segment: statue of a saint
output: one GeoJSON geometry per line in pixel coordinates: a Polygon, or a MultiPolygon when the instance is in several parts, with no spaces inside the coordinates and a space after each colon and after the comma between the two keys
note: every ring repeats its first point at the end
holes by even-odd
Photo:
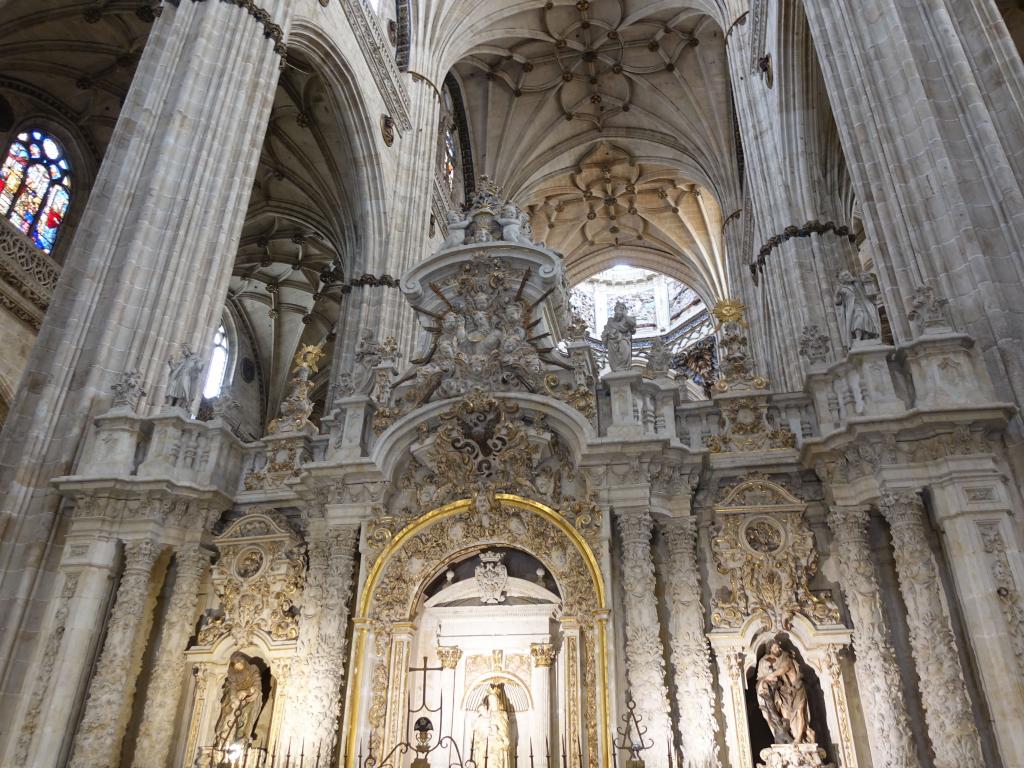
{"type": "Polygon", "coordinates": [[[672,365],[672,355],[663,337],[656,337],[652,342],[648,355],[647,368],[652,374],[666,373],[672,365]]]}
{"type": "Polygon", "coordinates": [[[444,249],[459,246],[464,244],[466,239],[466,231],[470,224],[470,219],[464,216],[459,212],[451,209],[447,214],[447,235],[440,248],[444,249]]]}
{"type": "Polygon", "coordinates": [[[165,396],[165,401],[167,405],[186,409],[190,408],[198,392],[199,378],[205,365],[192,350],[188,344],[183,344],[180,358],[169,358],[167,362],[169,367],[168,381],[165,396]]]}
{"type": "Polygon", "coordinates": [[[220,710],[216,723],[214,749],[224,751],[246,747],[252,738],[264,704],[263,685],[260,669],[241,654],[234,654],[230,660],[227,675],[223,685],[220,710]]]}
{"type": "Polygon", "coordinates": [[[781,744],[815,743],[815,734],[810,726],[807,694],[800,670],[791,654],[784,650],[778,642],[773,642],[757,666],[756,694],[760,710],[771,728],[775,742],[781,744]]]}
{"type": "Polygon", "coordinates": [[[866,288],[867,275],[853,276],[849,270],[844,270],[837,275],[838,284],[834,299],[836,306],[842,307],[841,322],[847,342],[850,346],[859,341],[880,337],[880,321],[878,311],[866,288]]]}
{"type": "Polygon", "coordinates": [[[628,314],[626,305],[620,301],[615,304],[613,316],[608,320],[602,333],[602,339],[607,347],[607,357],[609,366],[612,371],[628,370],[632,361],[632,337],[636,330],[636,320],[628,314]]]}
{"type": "Polygon", "coordinates": [[[472,751],[474,763],[481,768],[511,768],[511,735],[509,715],[505,707],[500,685],[490,683],[484,702],[480,706],[472,729],[472,751]]]}

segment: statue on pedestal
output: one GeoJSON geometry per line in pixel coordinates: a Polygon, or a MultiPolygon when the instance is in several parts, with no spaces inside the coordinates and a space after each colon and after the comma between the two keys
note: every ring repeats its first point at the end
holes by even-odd
{"type": "Polygon", "coordinates": [[[602,339],[607,346],[607,357],[609,366],[612,371],[628,370],[632,361],[632,338],[636,330],[636,320],[628,314],[626,305],[620,301],[615,304],[613,316],[608,320],[602,333],[602,339]]]}
{"type": "Polygon", "coordinates": [[[181,356],[176,359],[172,357],[167,360],[169,368],[168,381],[165,396],[166,405],[189,409],[194,401],[198,392],[199,378],[205,365],[192,350],[188,344],[183,344],[181,356]]]}
{"type": "Polygon", "coordinates": [[[466,231],[471,222],[470,218],[453,209],[447,212],[447,235],[441,246],[441,249],[451,248],[463,245],[466,240],[466,231]]]}
{"type": "Polygon", "coordinates": [[[880,337],[880,321],[877,308],[867,292],[866,285],[868,276],[864,274],[854,277],[849,270],[842,270],[837,277],[839,284],[835,293],[835,305],[843,308],[840,319],[848,343],[852,346],[855,342],[880,337]]]}
{"type": "Polygon", "coordinates": [[[771,728],[776,744],[809,744],[815,742],[815,735],[809,724],[809,710],[806,690],[800,671],[793,656],[781,647],[778,642],[773,642],[768,651],[758,663],[756,691],[759,708],[771,728]]]}

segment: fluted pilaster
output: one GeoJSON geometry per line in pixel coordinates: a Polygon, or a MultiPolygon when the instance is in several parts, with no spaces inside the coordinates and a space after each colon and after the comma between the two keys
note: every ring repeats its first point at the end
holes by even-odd
{"type": "Polygon", "coordinates": [[[130,712],[138,673],[137,654],[141,651],[138,632],[147,625],[152,607],[149,599],[150,585],[153,569],[162,548],[150,539],[125,542],[125,566],[117,592],[100,657],[90,684],[84,713],[75,738],[72,757],[69,764],[71,768],[114,768],[119,765],[120,751],[127,719],[130,712]]]}
{"type": "Polygon", "coordinates": [[[182,546],[176,556],[176,576],[161,634],[152,678],[149,684],[142,722],[134,753],[132,768],[165,768],[172,745],[174,724],[185,682],[186,662],[184,652],[193,630],[200,585],[212,554],[198,543],[190,543],[182,546]]]}
{"type": "Polygon", "coordinates": [[[660,624],[657,612],[655,571],[651,548],[653,521],[646,509],[633,509],[617,515],[622,544],[622,576],[625,595],[626,643],[626,666],[630,692],[647,731],[646,738],[653,740],[654,746],[644,757],[652,768],[660,768],[666,764],[667,756],[666,750],[671,737],[667,691],[665,680],[664,650],[660,635],[660,624]]]}
{"type": "Polygon", "coordinates": [[[693,516],[666,521],[661,530],[669,552],[669,562],[666,573],[670,617],[669,621],[671,658],[675,676],[680,742],[683,758],[682,768],[716,768],[720,765],[716,735],[719,726],[715,716],[715,700],[709,646],[705,633],[704,612],[701,598],[696,551],[697,521],[693,516]]]}
{"type": "Polygon", "coordinates": [[[907,607],[910,643],[917,670],[928,730],[935,755],[935,768],[971,768],[984,766],[979,736],[973,719],[971,702],[966,687],[955,640],[942,596],[940,574],[928,540],[924,507],[917,492],[904,492],[898,494],[886,493],[878,504],[890,526],[901,594],[907,607]]]}
{"type": "Polygon", "coordinates": [[[873,564],[874,560],[868,541],[869,511],[865,508],[836,508],[831,509],[828,522],[835,537],[835,544],[841,564],[840,581],[854,625],[853,643],[856,654],[855,669],[862,701],[868,704],[863,708],[873,763],[878,768],[916,768],[920,765],[909,724],[906,705],[903,699],[900,676],[881,600],[879,585],[873,564]]]}

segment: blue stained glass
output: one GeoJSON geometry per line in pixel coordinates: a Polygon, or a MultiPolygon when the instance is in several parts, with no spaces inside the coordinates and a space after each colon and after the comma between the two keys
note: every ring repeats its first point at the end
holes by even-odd
{"type": "Polygon", "coordinates": [[[71,199],[70,194],[71,182],[68,163],[59,142],[41,131],[33,130],[20,133],[17,140],[11,143],[0,171],[0,215],[6,216],[11,223],[31,238],[37,247],[47,252],[51,252],[71,199]]]}

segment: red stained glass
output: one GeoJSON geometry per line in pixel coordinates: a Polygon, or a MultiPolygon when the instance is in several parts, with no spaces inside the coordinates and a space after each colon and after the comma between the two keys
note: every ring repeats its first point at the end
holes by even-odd
{"type": "Polygon", "coordinates": [[[10,146],[0,171],[0,213],[22,232],[30,236],[37,247],[47,252],[51,251],[71,200],[70,193],[71,181],[68,162],[59,143],[42,131],[34,131],[20,133],[10,146]]]}

